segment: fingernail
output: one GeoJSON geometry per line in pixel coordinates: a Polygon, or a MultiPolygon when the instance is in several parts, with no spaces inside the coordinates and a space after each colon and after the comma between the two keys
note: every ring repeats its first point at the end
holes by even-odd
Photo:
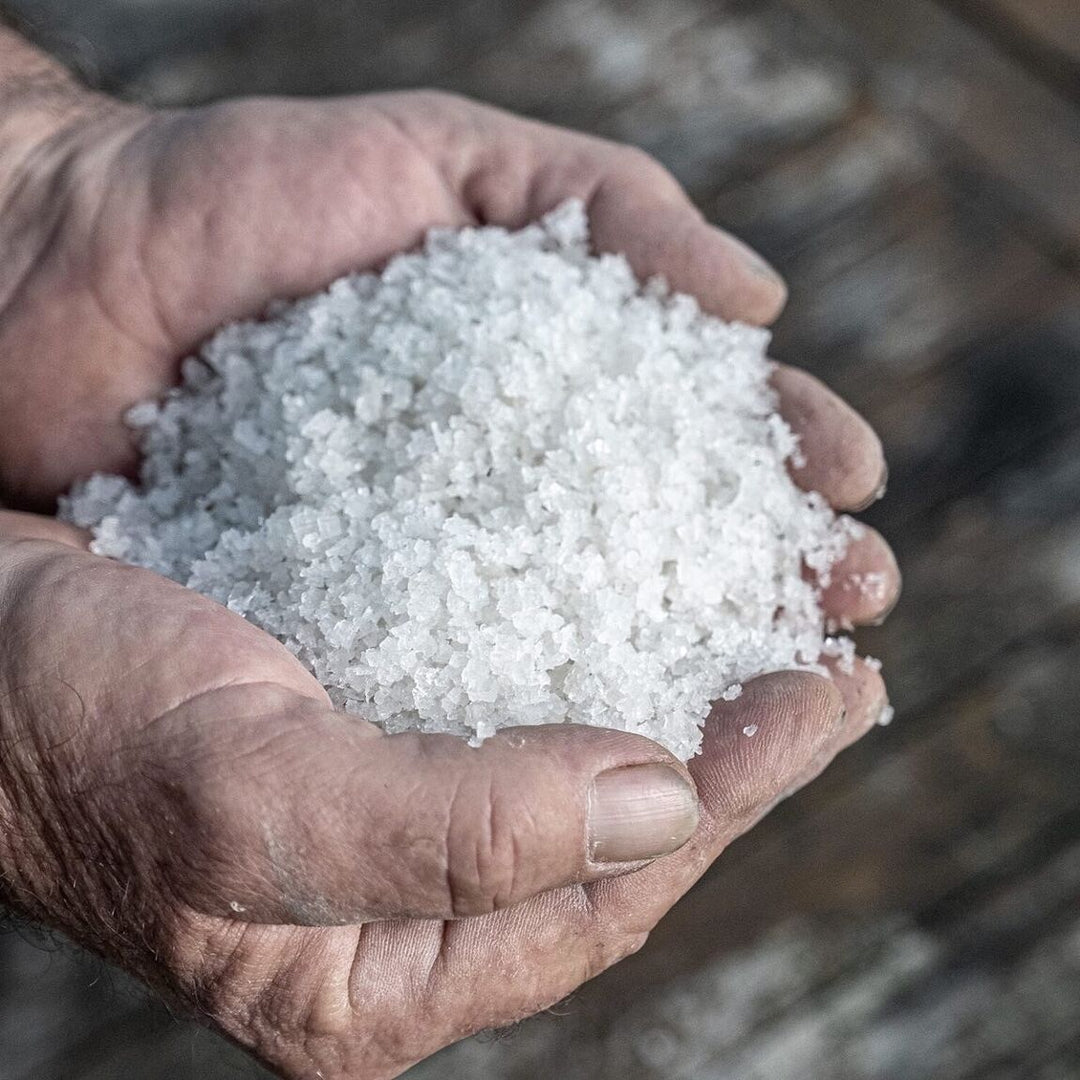
{"type": "Polygon", "coordinates": [[[746,263],[749,269],[757,276],[786,289],[786,284],[782,276],[774,267],[755,252],[747,247],[746,252],[746,263]]]}
{"type": "Polygon", "coordinates": [[[880,475],[879,480],[872,494],[867,497],[865,501],[858,506],[853,508],[853,512],[860,512],[866,510],[884,497],[887,491],[889,472],[888,464],[883,462],[882,471],[880,475]]]}
{"type": "Polygon", "coordinates": [[[887,462],[883,462],[882,472],[878,486],[875,492],[875,500],[883,499],[887,491],[889,476],[889,468],[887,462]]]}
{"type": "Polygon", "coordinates": [[[755,253],[748,258],[748,264],[752,272],[758,276],[786,289],[786,283],[780,273],[769,263],[755,253]]]}
{"type": "Polygon", "coordinates": [[[746,268],[755,275],[786,288],[784,280],[777,270],[752,248],[736,237],[731,236],[731,239],[746,268]]]}
{"type": "Polygon", "coordinates": [[[696,829],[698,818],[697,795],[692,786],[676,771],[660,763],[619,768],[602,773],[594,779],[589,795],[588,818],[590,858],[596,863],[623,863],[655,858],[675,851],[687,841],[696,829]]]}

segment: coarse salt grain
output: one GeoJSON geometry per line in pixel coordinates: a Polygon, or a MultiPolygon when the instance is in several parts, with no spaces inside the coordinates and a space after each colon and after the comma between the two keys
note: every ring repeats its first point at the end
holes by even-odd
{"type": "Polygon", "coordinates": [[[321,680],[337,705],[397,731],[413,727],[483,738],[503,726],[567,721],[621,728],[655,738],[685,760],[696,751],[711,701],[736,698],[745,679],[792,666],[815,670],[823,653],[851,664],[851,640],[824,637],[819,591],[801,573],[805,565],[825,579],[854,532],[818,495],[799,491],[786,472],[798,441],[776,412],[764,331],[702,315],[693,299],[637,282],[624,257],[589,255],[585,209],[572,201],[519,233],[490,228],[432,232],[422,252],[396,257],[381,274],[344,277],[320,295],[274,309],[267,321],[228,326],[183,366],[183,385],[162,401],[132,410],[145,454],[139,487],[117,476],[95,476],[64,499],[63,516],[93,530],[95,551],[160,572],[214,598],[279,638],[321,680]]]}

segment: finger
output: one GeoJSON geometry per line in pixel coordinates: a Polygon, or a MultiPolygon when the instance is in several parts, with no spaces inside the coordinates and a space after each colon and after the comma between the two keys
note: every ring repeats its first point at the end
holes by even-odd
{"type": "Polygon", "coordinates": [[[0,510],[0,540],[44,540],[58,543],[81,550],[88,549],[90,537],[86,531],[53,518],[24,512],[0,510]]]}
{"type": "Polygon", "coordinates": [[[857,656],[850,666],[840,661],[830,659],[823,661],[830,671],[831,680],[843,698],[845,709],[844,719],[828,749],[831,757],[851,745],[876,726],[888,721],[890,708],[888,694],[878,662],[857,656]]]}
{"type": "Polygon", "coordinates": [[[763,676],[747,683],[738,700],[716,704],[705,727],[701,754],[690,762],[690,771],[699,792],[700,824],[695,836],[675,854],[625,877],[584,886],[596,911],[609,923],[631,936],[646,933],[734,840],[749,830],[777,803],[822,771],[840,749],[867,728],[866,717],[872,713],[875,685],[858,670],[843,680],[803,671],[787,671],[763,676]]]}
{"type": "Polygon", "coordinates": [[[764,326],[776,320],[786,303],[787,289],[781,277],[764,259],[732,235],[708,223],[670,175],[645,155],[613,155],[605,178],[592,195],[588,207],[594,244],[599,250],[624,253],[639,279],[662,274],[673,290],[695,296],[704,310],[726,319],[764,326]]]}
{"type": "Polygon", "coordinates": [[[737,700],[715,704],[705,725],[701,753],[688,764],[699,794],[700,823],[693,837],[678,852],[625,876],[588,883],[583,888],[607,932],[617,927],[632,937],[647,932],[735,838],[749,829],[781,797],[789,791],[834,742],[847,723],[842,688],[828,678],[808,671],[784,671],[750,680],[737,700]]]}
{"type": "MultiPolygon", "coordinates": [[[[650,930],[728,843],[792,784],[836,731],[842,708],[839,692],[826,678],[803,672],[786,672],[750,681],[739,700],[719,703],[707,721],[702,755],[691,762],[691,771],[701,788],[702,823],[693,839],[680,851],[631,874],[544,894],[514,909],[449,924],[391,922],[372,927],[357,955],[354,978],[358,986],[377,975],[381,958],[389,953],[414,956],[423,970],[424,1001],[438,1021],[425,1034],[433,1042],[418,1049],[417,1055],[483,1027],[499,1026],[551,1005],[582,983],[641,946],[650,930]]],[[[392,977],[406,998],[418,983],[416,972],[405,969],[392,977]]]]}
{"type": "Polygon", "coordinates": [[[854,626],[880,624],[898,602],[902,586],[901,574],[891,548],[878,532],[866,526],[861,526],[860,534],[852,539],[843,558],[831,568],[829,585],[822,592],[821,603],[827,618],[843,629],[850,629],[854,626]]]}
{"type": "MultiPolygon", "coordinates": [[[[254,921],[311,925],[359,922],[402,915],[446,918],[478,914],[513,905],[551,888],[619,873],[678,848],[693,833],[697,820],[696,796],[686,770],[656,743],[628,733],[569,725],[506,729],[474,749],[459,737],[410,733],[386,736],[355,718],[329,712],[309,701],[281,704],[269,690],[269,713],[236,720],[228,689],[211,705],[203,698],[194,708],[214,710],[215,750],[194,749],[183,741],[205,725],[183,708],[168,722],[179,744],[171,759],[205,763],[177,778],[192,835],[175,887],[195,909],[254,921]]],[[[243,689],[243,708],[249,711],[251,687],[243,689]]]]}
{"type": "Polygon", "coordinates": [[[698,787],[702,810],[701,847],[710,863],[728,843],[748,828],[805,770],[829,746],[844,721],[845,702],[839,687],[831,680],[811,672],[790,671],[764,676],[748,683],[740,697],[733,702],[718,702],[705,729],[701,756],[691,762],[690,771],[698,787]]]}
{"type": "Polygon", "coordinates": [[[694,295],[705,310],[727,319],[756,324],[771,323],[783,308],[788,293],[782,279],[760,256],[730,234],[708,224],[675,178],[658,161],[638,149],[514,116],[498,110],[471,105],[468,110],[471,152],[456,154],[457,165],[446,167],[469,209],[479,220],[515,228],[539,217],[573,196],[585,200],[594,244],[599,251],[625,254],[639,279],[662,274],[674,290],[694,295]]]}
{"type": "Polygon", "coordinates": [[[779,395],[781,414],[800,439],[800,451],[805,464],[791,470],[796,481],[803,489],[819,491],[835,509],[856,511],[863,509],[884,493],[887,471],[882,445],[876,433],[860,415],[818,380],[803,370],[777,364],[772,381],[779,395]]]}
{"type": "MultiPolygon", "coordinates": [[[[304,1042],[303,1067],[326,1063],[327,1075],[395,1075],[417,1060],[479,1029],[503,1026],[555,1003],[588,979],[641,946],[655,922],[678,899],[723,843],[787,787],[835,730],[841,707],[835,688],[819,676],[795,672],[765,677],[748,683],[740,699],[719,705],[706,724],[706,750],[693,769],[707,789],[708,816],[695,839],[678,853],[622,877],[545,893],[515,907],[475,918],[447,922],[409,919],[378,922],[347,930],[340,952],[347,958],[347,975],[340,979],[340,996],[366,1005],[349,1011],[356,1037],[304,1042]],[[360,1037],[377,1020],[380,1040],[360,1037]],[[742,733],[756,723],[762,737],[742,733]],[[416,1014],[421,1008],[426,1022],[417,1029],[416,1014]],[[378,1001],[371,998],[371,986],[379,987],[378,1001]]],[[[297,944],[289,950],[289,968],[269,980],[264,957],[250,932],[234,932],[212,952],[228,957],[228,977],[250,994],[250,986],[289,987],[288,975],[300,986],[326,981],[327,951],[315,931],[293,930],[297,944]]],[[[234,1009],[217,1019],[233,1037],[250,1044],[252,1031],[236,1022],[234,1009]]],[[[288,1041],[275,1040],[272,1050],[259,1049],[280,1067],[291,1061],[288,1041]]],[[[289,998],[276,989],[265,1011],[289,998]]],[[[224,982],[215,972],[210,986],[224,982]]]]}

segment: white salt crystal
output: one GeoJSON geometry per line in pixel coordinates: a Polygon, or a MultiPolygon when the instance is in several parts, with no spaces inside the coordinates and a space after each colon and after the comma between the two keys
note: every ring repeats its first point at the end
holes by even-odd
{"type": "Polygon", "coordinates": [[[852,573],[845,584],[845,589],[858,592],[863,596],[876,602],[882,602],[886,598],[888,581],[887,576],[882,572],[852,573]]]}
{"type": "Polygon", "coordinates": [[[744,735],[748,737],[753,737],[759,729],[758,724],[751,724],[746,726],[742,730],[744,735]]]}
{"type": "Polygon", "coordinates": [[[157,420],[159,412],[157,402],[141,402],[130,408],[125,415],[125,422],[131,427],[136,429],[149,426],[157,420]]]}
{"type": "Polygon", "coordinates": [[[640,287],[623,257],[590,258],[584,207],[573,201],[518,234],[494,228],[432,233],[422,252],[398,257],[381,274],[345,277],[319,296],[274,307],[267,321],[227,327],[183,366],[183,386],[163,400],[131,411],[145,451],[141,486],[99,476],[77,487],[63,504],[66,518],[94,530],[95,551],[152,568],[226,604],[283,641],[326,686],[336,704],[396,731],[412,727],[484,738],[501,726],[569,721],[623,728],[656,738],[685,760],[695,752],[711,701],[736,698],[745,679],[792,666],[815,670],[823,652],[851,664],[851,640],[825,637],[819,591],[800,574],[805,565],[825,577],[858,527],[834,516],[820,496],[800,492],[786,473],[798,441],[776,412],[764,331],[702,315],[692,298],[669,295],[660,281],[640,287]]]}

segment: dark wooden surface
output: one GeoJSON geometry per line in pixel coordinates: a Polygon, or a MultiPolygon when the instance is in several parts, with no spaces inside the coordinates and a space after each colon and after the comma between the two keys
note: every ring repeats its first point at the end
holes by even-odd
{"type": "MultiPolygon", "coordinates": [[[[333,92],[425,83],[451,87],[547,118],[641,143],[667,161],[710,215],[756,243],[790,278],[793,300],[776,332],[776,355],[811,368],[845,393],[883,432],[892,467],[889,497],[867,515],[893,541],[906,575],[905,597],[887,626],[862,635],[863,646],[882,658],[899,715],[738,843],[657,930],[645,950],[508,1039],[471,1041],[418,1069],[421,1078],[890,1078],[1067,1080],[1080,1076],[1080,102],[1080,9],[1070,0],[730,0],[506,0],[212,4],[207,1],[56,3],[51,29],[113,88],[166,103],[248,91],[333,92]]],[[[113,1077],[219,1078],[261,1075],[236,1052],[147,1003],[121,978],[64,949],[43,951],[13,932],[0,940],[0,1080],[102,1080],[113,1077]]]]}

